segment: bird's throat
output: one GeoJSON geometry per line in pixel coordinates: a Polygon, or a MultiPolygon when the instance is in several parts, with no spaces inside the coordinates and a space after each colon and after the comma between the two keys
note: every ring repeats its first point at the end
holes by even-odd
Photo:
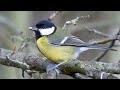
{"type": "Polygon", "coordinates": [[[39,33],[40,32],[35,31],[35,37],[36,41],[43,36],[39,33]]]}

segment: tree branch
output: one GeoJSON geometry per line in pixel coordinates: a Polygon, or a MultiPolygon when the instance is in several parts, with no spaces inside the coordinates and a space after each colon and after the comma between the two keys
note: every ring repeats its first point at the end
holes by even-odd
{"type": "Polygon", "coordinates": [[[84,75],[79,73],[75,73],[74,76],[76,79],[93,79],[90,77],[88,77],[84,75]]]}
{"type": "Polygon", "coordinates": [[[104,72],[105,72],[105,76],[102,76],[102,79],[108,79],[111,75],[111,79],[115,79],[116,77],[111,74],[115,74],[120,74],[120,64],[118,63],[108,63],[93,61],[84,61],[74,60],[76,61],[72,61],[63,65],[60,66],[60,71],[61,69],[63,73],[68,74],[80,73],[85,75],[89,77],[100,79],[101,79],[101,73],[104,72]],[[109,73],[110,73],[110,74],[106,74],[109,73]]]}
{"type": "MultiPolygon", "coordinates": [[[[12,51],[0,48],[0,64],[1,64],[14,67],[20,68],[24,70],[37,70],[41,72],[45,72],[47,65],[52,63],[51,61],[47,60],[44,58],[36,56],[33,54],[27,54],[29,55],[19,52],[14,53],[16,54],[11,55],[12,53],[12,51]],[[8,57],[10,58],[5,58],[8,57]]],[[[114,74],[120,74],[120,63],[106,63],[102,62],[90,61],[84,61],[74,60],[70,62],[68,62],[60,66],[59,67],[59,68],[63,74],[69,74],[80,73],[85,75],[89,75],[87,74],[90,73],[89,77],[90,76],[92,72],[94,78],[95,74],[95,72],[104,72],[114,74]]]]}

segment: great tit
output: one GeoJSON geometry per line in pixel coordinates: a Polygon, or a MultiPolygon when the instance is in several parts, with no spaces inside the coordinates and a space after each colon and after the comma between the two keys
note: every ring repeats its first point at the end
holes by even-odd
{"type": "MultiPolygon", "coordinates": [[[[50,41],[48,37],[54,35],[55,33],[59,33],[57,34],[61,35],[65,32],[60,28],[58,27],[50,21],[48,20],[42,20],[36,24],[36,28],[34,30],[31,26],[30,29],[35,32],[35,35],[36,43],[40,52],[47,58],[52,61],[56,63],[58,63],[54,68],[50,69],[49,70],[49,71],[56,68],[57,67],[62,64],[69,61],[77,59],[78,57],[81,53],[90,49],[108,50],[112,50],[117,51],[115,50],[110,48],[102,47],[101,47],[97,45],[87,45],[82,41],[76,37],[72,35],[71,34],[66,36],[60,41],[58,42],[60,43],[56,43],[50,42],[50,41]]],[[[60,37],[57,37],[53,39],[59,38],[60,37]]]]}

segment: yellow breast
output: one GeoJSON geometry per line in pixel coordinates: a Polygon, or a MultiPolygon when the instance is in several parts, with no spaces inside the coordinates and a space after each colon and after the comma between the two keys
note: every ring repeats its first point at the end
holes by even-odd
{"type": "Polygon", "coordinates": [[[74,47],[68,46],[57,46],[50,44],[48,39],[46,38],[48,37],[43,36],[45,37],[42,37],[37,40],[37,44],[39,49],[44,56],[50,60],[54,62],[59,63],[63,61],[68,61],[73,59],[73,55],[74,47]]]}

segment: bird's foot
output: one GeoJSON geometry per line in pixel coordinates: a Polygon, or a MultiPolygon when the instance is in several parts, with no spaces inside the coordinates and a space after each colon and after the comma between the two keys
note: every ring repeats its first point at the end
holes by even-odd
{"type": "Polygon", "coordinates": [[[58,75],[61,73],[59,69],[58,68],[57,66],[56,68],[56,64],[52,64],[48,65],[46,70],[47,74],[51,71],[54,70],[55,70],[55,71],[57,74],[58,75]]]}
{"type": "Polygon", "coordinates": [[[55,70],[58,76],[61,72],[58,68],[59,66],[67,62],[62,62],[58,64],[52,64],[48,65],[46,71],[47,71],[47,75],[51,70],[55,70]]]}

